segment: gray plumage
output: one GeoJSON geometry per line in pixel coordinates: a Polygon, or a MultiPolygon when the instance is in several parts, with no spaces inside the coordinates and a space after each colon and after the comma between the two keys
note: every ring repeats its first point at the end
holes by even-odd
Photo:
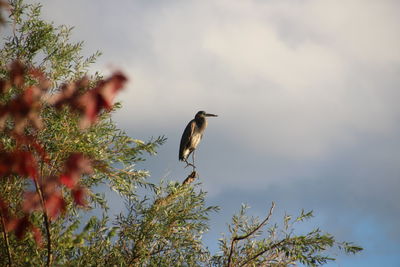
{"type": "Polygon", "coordinates": [[[181,139],[179,153],[179,160],[186,162],[188,165],[192,165],[194,168],[194,150],[196,149],[200,142],[207,126],[207,121],[206,117],[217,117],[217,115],[209,114],[204,111],[199,111],[195,116],[195,118],[189,122],[184,131],[181,139]],[[192,152],[193,154],[193,164],[188,164],[187,159],[192,152]]]}

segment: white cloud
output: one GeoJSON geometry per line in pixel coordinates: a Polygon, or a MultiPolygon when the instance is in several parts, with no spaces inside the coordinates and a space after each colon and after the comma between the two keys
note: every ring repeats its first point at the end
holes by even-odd
{"type": "Polygon", "coordinates": [[[280,39],[276,32],[267,25],[263,25],[260,21],[251,21],[244,23],[230,23],[224,27],[215,28],[211,29],[204,41],[206,49],[234,71],[237,76],[258,76],[270,81],[296,95],[302,93],[303,89],[313,87],[342,76],[343,66],[340,58],[324,47],[310,42],[304,43],[295,47],[291,47],[286,43],[280,39]]]}
{"type": "MultiPolygon", "coordinates": [[[[384,88],[378,87],[382,80],[381,73],[375,68],[375,64],[386,65],[398,61],[396,54],[400,42],[394,28],[395,18],[387,1],[377,7],[377,3],[369,2],[348,1],[346,5],[331,1],[306,1],[302,4],[284,1],[260,2],[211,2],[176,4],[160,10],[153,10],[146,15],[154,19],[147,29],[154,43],[144,51],[150,55],[150,63],[133,62],[131,72],[136,75],[135,83],[127,98],[136,95],[145,99],[136,109],[145,111],[154,123],[162,128],[177,124],[181,118],[187,118],[198,109],[203,108],[221,113],[222,126],[230,129],[231,138],[238,141],[246,139],[253,148],[291,157],[320,157],[337,145],[349,145],[360,132],[384,132],[392,129],[397,108],[386,106],[389,96],[384,88]],[[284,36],[293,34],[291,39],[284,36]],[[240,127],[235,123],[241,121],[240,127]]],[[[132,42],[141,37],[131,33],[132,42]]],[[[125,114],[132,114],[128,107],[125,114]]]]}
{"type": "MultiPolygon", "coordinates": [[[[393,100],[400,96],[393,88],[399,81],[398,75],[382,75],[385,69],[399,68],[400,35],[397,31],[400,19],[397,15],[399,4],[395,1],[350,0],[344,3],[332,0],[324,1],[311,0],[299,1],[272,0],[268,1],[181,1],[153,4],[124,1],[117,4],[106,1],[93,3],[103,13],[90,13],[91,20],[86,24],[82,15],[89,10],[79,9],[81,13],[64,12],[64,18],[79,19],[79,27],[85,30],[79,36],[87,36],[88,45],[96,48],[106,48],[105,61],[124,68],[132,78],[129,89],[120,96],[125,103],[123,111],[117,118],[128,127],[156,128],[162,133],[166,127],[178,127],[192,117],[199,108],[221,114],[219,122],[212,126],[231,130],[228,139],[238,143],[247,139],[247,145],[258,151],[285,157],[304,158],[317,158],[328,154],[337,146],[346,146],[356,141],[358,134],[382,134],[390,132],[394,127],[399,109],[393,100]],[[140,114],[133,123],[132,114],[140,114]]],[[[59,10],[59,3],[51,8],[59,10]]]]}

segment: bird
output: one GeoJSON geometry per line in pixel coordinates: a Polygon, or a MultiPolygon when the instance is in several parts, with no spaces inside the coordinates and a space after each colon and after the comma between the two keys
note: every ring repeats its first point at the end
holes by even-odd
{"type": "Polygon", "coordinates": [[[196,113],[195,118],[190,121],[186,127],[182,135],[180,143],[179,156],[179,161],[184,161],[187,165],[185,166],[192,166],[195,170],[194,159],[194,152],[201,140],[205,130],[207,126],[207,117],[218,117],[218,115],[207,113],[204,111],[200,111],[196,113]],[[192,152],[192,158],[193,162],[192,164],[187,161],[188,157],[192,152]]]}

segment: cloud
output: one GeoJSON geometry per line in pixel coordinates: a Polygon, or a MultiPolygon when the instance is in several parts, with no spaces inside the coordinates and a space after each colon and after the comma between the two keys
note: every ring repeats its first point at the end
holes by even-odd
{"type": "MultiPolygon", "coordinates": [[[[398,35],[393,32],[393,15],[389,6],[384,4],[378,8],[371,2],[361,6],[356,0],[346,6],[333,2],[305,1],[303,5],[277,1],[261,5],[256,2],[243,2],[231,4],[223,2],[184,3],[178,2],[155,9],[139,9],[144,12],[138,19],[130,17],[134,26],[140,19],[141,28],[124,32],[125,42],[120,44],[128,53],[124,62],[133,80],[130,90],[121,98],[129,100],[119,118],[122,122],[131,120],[131,114],[141,114],[138,119],[141,126],[146,126],[150,120],[161,128],[178,125],[180,121],[190,118],[198,109],[208,109],[221,115],[222,127],[231,129],[230,133],[236,141],[246,139],[254,148],[288,156],[316,158],[324,155],[334,146],[354,141],[355,136],[360,132],[389,131],[394,123],[394,113],[398,109],[385,104],[395,95],[386,88],[377,87],[383,82],[381,69],[398,64],[395,47],[399,44],[398,35]],[[142,44],[138,50],[127,48],[131,46],[137,47],[136,43],[142,44]],[[143,39],[152,41],[145,44],[143,39]]],[[[123,12],[121,20],[128,21],[123,12]]],[[[393,84],[398,81],[392,76],[393,84]]]]}
{"type": "MultiPolygon", "coordinates": [[[[210,124],[207,134],[218,140],[220,148],[218,157],[231,155],[232,146],[237,147],[234,161],[254,166],[258,173],[263,171],[253,165],[267,165],[277,177],[292,177],[290,170],[284,170],[287,165],[296,165],[298,171],[309,168],[309,164],[329,159],[345,148],[360,146],[368,136],[389,137],[398,130],[399,106],[396,100],[400,97],[398,89],[400,60],[399,56],[400,36],[396,31],[399,19],[395,11],[399,4],[395,1],[347,1],[345,5],[334,1],[272,1],[201,1],[172,1],[167,4],[160,2],[149,3],[122,1],[115,5],[103,0],[95,3],[75,1],[60,9],[61,2],[46,2],[47,17],[65,23],[78,25],[76,38],[85,39],[89,48],[105,50],[105,57],[94,67],[109,70],[108,63],[122,67],[131,77],[130,87],[120,96],[125,108],[116,116],[119,125],[133,132],[151,132],[155,135],[167,133],[177,142],[184,127],[197,110],[207,110],[221,116],[210,124]]],[[[253,181],[255,186],[263,184],[260,178],[253,181]]]]}
{"type": "Polygon", "coordinates": [[[140,127],[148,127],[150,121],[161,128],[178,126],[189,118],[200,108],[221,114],[221,127],[231,129],[230,133],[237,142],[246,138],[254,149],[268,150],[272,153],[298,157],[321,157],[336,145],[353,142],[359,132],[390,131],[394,124],[399,109],[391,100],[399,96],[392,88],[398,83],[398,72],[388,76],[385,71],[399,68],[399,54],[400,36],[397,32],[398,18],[395,11],[398,4],[394,1],[347,1],[345,5],[334,1],[309,1],[294,2],[290,1],[217,1],[188,2],[174,1],[167,4],[160,2],[148,3],[123,1],[113,5],[104,0],[95,3],[74,1],[61,11],[57,2],[46,3],[52,11],[47,14],[80,26],[77,39],[85,39],[91,50],[101,49],[106,54],[94,68],[109,71],[109,63],[122,68],[130,74],[132,83],[121,98],[126,107],[118,117],[121,123],[131,124],[131,114],[141,114],[137,117],[140,127]],[[392,81],[392,87],[380,85],[392,81]]]}

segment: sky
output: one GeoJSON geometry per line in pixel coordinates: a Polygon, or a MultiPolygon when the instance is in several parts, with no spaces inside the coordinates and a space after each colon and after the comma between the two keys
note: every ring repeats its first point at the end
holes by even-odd
{"type": "MultiPolygon", "coordinates": [[[[337,255],[338,261],[327,266],[398,266],[400,259],[400,193],[400,107],[398,103],[400,98],[400,1],[392,0],[246,0],[159,1],[43,0],[43,17],[58,25],[63,24],[75,27],[72,40],[85,40],[84,55],[100,50],[104,54],[91,69],[108,74],[117,69],[125,72],[131,81],[120,97],[124,108],[115,115],[116,123],[131,136],[147,140],[153,136],[165,135],[169,141],[159,149],[159,154],[138,167],[149,169],[153,179],[183,180],[189,172],[178,159],[179,140],[186,124],[200,110],[218,114],[219,118],[211,118],[204,137],[196,153],[196,163],[203,189],[208,192],[208,204],[221,206],[221,212],[211,216],[211,232],[204,236],[206,244],[213,250],[231,215],[239,210],[241,203],[250,205],[249,215],[264,217],[272,200],[278,204],[274,218],[279,219],[284,213],[297,214],[302,208],[314,211],[315,217],[304,228],[317,226],[336,236],[338,240],[353,241],[366,249],[360,255],[354,256],[337,255]]],[[[122,208],[121,202],[114,201],[115,209],[122,208]]]]}

